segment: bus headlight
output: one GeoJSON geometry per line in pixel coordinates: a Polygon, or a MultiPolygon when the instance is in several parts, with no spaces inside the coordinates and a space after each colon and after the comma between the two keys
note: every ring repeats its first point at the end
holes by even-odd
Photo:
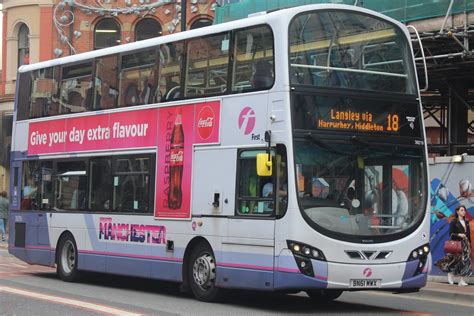
{"type": "Polygon", "coordinates": [[[414,275],[415,276],[423,272],[424,269],[427,263],[428,255],[430,251],[429,245],[425,243],[425,245],[419,247],[411,251],[407,261],[411,261],[418,260],[418,265],[414,275]]]}
{"type": "Polygon", "coordinates": [[[294,255],[299,255],[307,258],[312,259],[323,261],[327,261],[322,251],[314,247],[307,245],[303,243],[289,240],[287,240],[287,243],[288,247],[294,255]]]}
{"type": "Polygon", "coordinates": [[[429,245],[427,244],[422,246],[421,246],[411,251],[407,261],[418,260],[416,259],[420,260],[422,258],[427,257],[430,251],[429,245]]]}
{"type": "Polygon", "coordinates": [[[326,261],[326,259],[322,251],[316,248],[303,243],[289,240],[287,240],[288,247],[291,251],[294,256],[297,265],[300,272],[308,276],[314,277],[313,266],[311,260],[315,260],[326,261]]]}

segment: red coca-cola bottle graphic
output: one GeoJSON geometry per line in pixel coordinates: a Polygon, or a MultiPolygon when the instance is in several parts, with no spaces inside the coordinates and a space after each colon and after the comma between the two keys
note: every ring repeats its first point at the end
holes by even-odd
{"type": "Polygon", "coordinates": [[[170,156],[170,187],[168,195],[168,207],[171,209],[177,209],[181,208],[182,200],[182,178],[183,174],[184,152],[184,133],[182,125],[182,116],[180,110],[176,116],[171,138],[170,143],[170,147],[171,151],[170,156]]]}

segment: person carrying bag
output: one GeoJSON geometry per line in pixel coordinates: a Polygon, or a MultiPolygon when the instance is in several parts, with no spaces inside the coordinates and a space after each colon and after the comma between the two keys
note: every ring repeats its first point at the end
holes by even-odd
{"type": "Polygon", "coordinates": [[[469,221],[466,218],[467,208],[461,204],[456,210],[455,217],[450,224],[450,240],[445,242],[445,249],[446,255],[434,264],[441,269],[441,270],[448,273],[448,284],[454,284],[454,275],[458,275],[461,277],[458,285],[461,286],[469,285],[464,278],[472,275],[470,254],[471,252],[471,245],[469,221]]]}

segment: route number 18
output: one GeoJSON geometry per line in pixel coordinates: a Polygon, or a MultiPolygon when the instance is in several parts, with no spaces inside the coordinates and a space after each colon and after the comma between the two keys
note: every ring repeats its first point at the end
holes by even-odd
{"type": "Polygon", "coordinates": [[[388,124],[387,125],[387,131],[394,131],[394,132],[398,131],[399,127],[399,116],[396,114],[389,114],[387,117],[388,124]]]}

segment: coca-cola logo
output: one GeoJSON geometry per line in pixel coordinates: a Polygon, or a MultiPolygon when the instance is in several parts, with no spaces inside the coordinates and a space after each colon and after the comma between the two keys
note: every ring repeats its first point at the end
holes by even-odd
{"type": "Polygon", "coordinates": [[[208,106],[204,106],[200,111],[197,118],[197,130],[200,137],[205,140],[209,138],[212,134],[214,128],[215,122],[215,116],[214,112],[212,108],[208,106]]]}
{"type": "Polygon", "coordinates": [[[173,165],[179,165],[183,163],[184,159],[184,151],[182,150],[175,150],[177,151],[172,151],[170,155],[170,163],[173,165]]]}
{"type": "Polygon", "coordinates": [[[244,132],[244,135],[248,135],[252,132],[255,127],[256,123],[255,111],[253,109],[249,107],[245,107],[240,113],[239,115],[238,122],[239,129],[244,132]]]}

